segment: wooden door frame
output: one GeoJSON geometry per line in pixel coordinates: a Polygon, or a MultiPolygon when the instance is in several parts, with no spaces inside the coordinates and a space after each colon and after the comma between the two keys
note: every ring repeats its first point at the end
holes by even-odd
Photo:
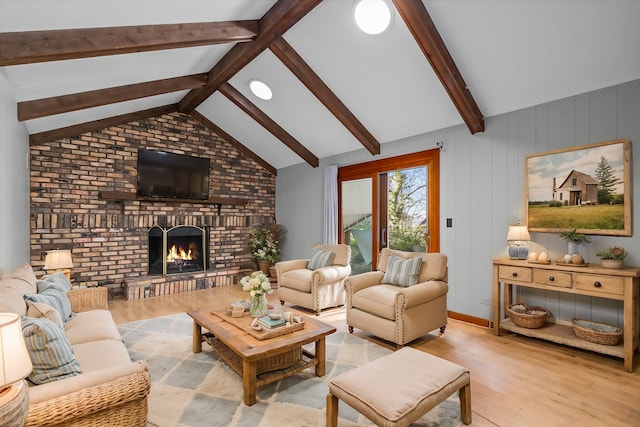
{"type": "MultiPolygon", "coordinates": [[[[342,182],[351,180],[368,178],[372,179],[372,224],[378,229],[379,219],[377,206],[379,205],[379,173],[424,166],[428,167],[427,183],[428,223],[429,238],[427,252],[440,252],[440,211],[439,207],[440,195],[439,149],[433,149],[420,152],[397,156],[387,158],[338,168],[338,226],[339,234],[338,239],[342,244],[344,237],[342,231],[343,227],[342,220],[342,182]]],[[[372,270],[377,267],[377,255],[380,250],[380,244],[379,233],[375,232],[372,239],[372,270]]]]}

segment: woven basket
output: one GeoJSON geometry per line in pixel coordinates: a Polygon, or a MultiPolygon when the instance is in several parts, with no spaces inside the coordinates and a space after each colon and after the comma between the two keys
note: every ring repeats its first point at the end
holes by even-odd
{"type": "Polygon", "coordinates": [[[622,329],[618,327],[603,323],[600,323],[587,320],[574,318],[572,321],[573,329],[576,336],[584,340],[595,343],[605,345],[617,345],[623,333],[622,329]]]}
{"type": "Polygon", "coordinates": [[[508,305],[507,310],[509,316],[513,323],[518,326],[531,329],[536,329],[542,327],[544,324],[548,315],[548,311],[544,307],[531,306],[521,303],[517,304],[508,305]]]}

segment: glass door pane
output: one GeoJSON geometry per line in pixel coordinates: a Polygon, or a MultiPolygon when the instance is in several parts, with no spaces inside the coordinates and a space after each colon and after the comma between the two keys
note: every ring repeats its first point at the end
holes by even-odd
{"type": "Polygon", "coordinates": [[[380,177],[381,189],[380,200],[381,246],[404,251],[421,252],[427,252],[428,239],[427,172],[427,167],[416,167],[383,173],[380,177]]]}
{"type": "Polygon", "coordinates": [[[352,252],[351,261],[352,275],[364,272],[371,271],[373,251],[372,246],[373,227],[372,220],[372,178],[365,178],[346,181],[343,181],[341,187],[342,201],[341,218],[343,237],[342,241],[349,244],[352,252]]]}

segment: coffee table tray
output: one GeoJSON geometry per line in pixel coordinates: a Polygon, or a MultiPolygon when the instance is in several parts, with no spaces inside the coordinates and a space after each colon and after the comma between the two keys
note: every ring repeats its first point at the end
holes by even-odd
{"type": "Polygon", "coordinates": [[[221,318],[225,321],[234,325],[259,340],[264,340],[284,335],[304,329],[305,324],[303,320],[301,323],[294,323],[288,326],[284,326],[272,329],[268,329],[256,330],[251,327],[254,318],[250,315],[246,314],[241,317],[233,317],[225,311],[218,311],[212,310],[211,313],[221,318]]]}

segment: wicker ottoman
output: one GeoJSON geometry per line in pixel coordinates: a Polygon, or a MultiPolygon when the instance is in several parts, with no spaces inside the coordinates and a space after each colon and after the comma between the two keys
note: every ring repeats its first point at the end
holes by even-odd
{"type": "Polygon", "coordinates": [[[463,424],[471,424],[470,376],[468,370],[458,365],[409,347],[404,347],[394,353],[335,377],[329,381],[329,393],[327,397],[326,426],[337,427],[338,411],[338,401],[341,400],[359,412],[378,426],[407,426],[459,390],[461,417],[463,424]]]}

